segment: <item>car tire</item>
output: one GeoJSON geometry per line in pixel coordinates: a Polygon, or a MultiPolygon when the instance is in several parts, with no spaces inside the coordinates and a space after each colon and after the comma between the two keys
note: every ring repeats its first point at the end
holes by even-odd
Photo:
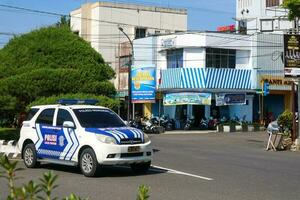
{"type": "Polygon", "coordinates": [[[84,149],[82,153],[80,155],[80,159],[79,166],[81,171],[84,176],[89,177],[94,177],[96,174],[98,166],[98,164],[96,156],[94,152],[91,148],[86,148],[88,149],[84,149]]]}
{"type": "Polygon", "coordinates": [[[24,163],[27,168],[35,168],[39,166],[40,164],[37,160],[37,154],[35,146],[33,143],[29,143],[31,144],[27,144],[24,148],[22,154],[22,158],[23,156],[24,163]]]}
{"type": "Polygon", "coordinates": [[[139,163],[135,163],[130,165],[133,172],[137,174],[143,174],[147,173],[147,172],[149,169],[151,165],[151,161],[147,162],[139,163]]]}

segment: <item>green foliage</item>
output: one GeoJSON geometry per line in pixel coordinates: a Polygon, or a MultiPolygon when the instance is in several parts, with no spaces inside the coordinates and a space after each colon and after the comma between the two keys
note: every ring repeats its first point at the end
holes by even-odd
{"type": "Polygon", "coordinates": [[[68,19],[62,18],[58,26],[43,28],[31,32],[11,39],[7,45],[0,51],[0,112],[10,112],[17,113],[24,110],[27,105],[36,100],[45,97],[57,96],[62,94],[73,93],[80,93],[93,94],[99,96],[113,97],[116,92],[114,87],[110,80],[115,76],[114,72],[110,66],[106,64],[100,54],[93,49],[89,44],[71,31],[69,27],[65,25],[68,19]]]}
{"type": "Polygon", "coordinates": [[[55,96],[47,97],[42,97],[33,102],[27,106],[27,109],[30,109],[31,106],[40,105],[53,104],[57,104],[57,100],[62,99],[96,99],[100,102],[97,105],[106,107],[116,110],[119,104],[119,101],[114,99],[109,98],[105,96],[101,96],[97,95],[80,93],[75,93],[77,94],[64,94],[55,96]]]}
{"type": "MultiPolygon", "coordinates": [[[[21,187],[17,187],[15,184],[16,176],[16,172],[20,170],[17,166],[17,161],[12,162],[5,156],[0,158],[0,166],[5,170],[0,172],[0,177],[4,178],[8,181],[8,185],[10,190],[9,194],[7,198],[9,200],[34,200],[38,199],[45,200],[53,200],[58,198],[52,198],[52,193],[55,188],[59,186],[55,184],[58,176],[51,172],[44,173],[42,178],[40,179],[40,183],[38,184],[32,180],[25,184],[21,187]]],[[[64,200],[81,200],[81,198],[73,194],[68,197],[64,198],[64,200]]]]}
{"type": "Polygon", "coordinates": [[[137,200],[148,200],[150,196],[149,194],[150,188],[144,185],[140,185],[142,186],[139,186],[137,197],[137,200]]]}
{"type": "MultiPolygon", "coordinates": [[[[16,186],[15,182],[16,178],[16,172],[23,169],[17,167],[17,161],[11,161],[6,157],[6,156],[0,157],[0,167],[4,170],[0,170],[0,178],[4,178],[8,181],[8,185],[10,190],[7,200],[34,200],[38,199],[43,200],[54,200],[58,198],[52,198],[52,191],[59,186],[55,184],[58,176],[53,173],[52,171],[44,173],[42,178],[40,178],[40,183],[37,183],[32,180],[20,187],[16,186]]],[[[138,191],[137,200],[148,200],[150,196],[149,193],[150,189],[144,185],[140,185],[138,191]]],[[[85,200],[72,193],[67,197],[63,198],[63,200],[85,200]]]]}
{"type": "Polygon", "coordinates": [[[293,118],[293,113],[287,110],[285,110],[278,118],[278,125],[282,127],[284,131],[287,130],[292,130],[293,118]]]}
{"type": "Polygon", "coordinates": [[[288,17],[290,21],[295,20],[297,19],[295,18],[300,18],[300,0],[284,0],[282,6],[284,8],[289,10],[288,15],[288,17]]]}
{"type": "Polygon", "coordinates": [[[0,128],[0,140],[17,140],[19,139],[20,131],[19,129],[13,128],[0,128]]]}

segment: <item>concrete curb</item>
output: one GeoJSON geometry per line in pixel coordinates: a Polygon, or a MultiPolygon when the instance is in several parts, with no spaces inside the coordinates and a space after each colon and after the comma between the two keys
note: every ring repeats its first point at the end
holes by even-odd
{"type": "Polygon", "coordinates": [[[11,140],[10,141],[0,140],[0,154],[1,156],[5,155],[10,159],[20,159],[21,157],[21,153],[17,145],[17,141],[11,140]]]}
{"type": "Polygon", "coordinates": [[[186,134],[204,134],[215,133],[219,133],[215,130],[191,130],[187,131],[183,130],[177,130],[173,131],[167,131],[161,134],[171,135],[186,134]]]}

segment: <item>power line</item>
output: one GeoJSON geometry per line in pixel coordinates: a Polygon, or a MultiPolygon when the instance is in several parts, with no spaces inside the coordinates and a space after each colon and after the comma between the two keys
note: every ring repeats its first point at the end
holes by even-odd
{"type": "MultiPolygon", "coordinates": [[[[32,9],[21,7],[13,6],[4,4],[0,4],[0,7],[10,8],[12,9],[21,10],[34,13],[46,14],[49,15],[61,17],[70,17],[70,15],[68,15],[60,13],[45,11],[32,9]]],[[[94,21],[111,24],[126,26],[134,26],[134,27],[136,26],[128,23],[116,22],[115,22],[104,20],[103,20],[88,18],[73,16],[71,16],[72,18],[85,20],[90,21],[94,21]]],[[[153,29],[160,29],[159,27],[145,26],[142,27],[153,29]]],[[[168,30],[173,31],[170,29],[165,29],[165,28],[162,30],[168,30]]]]}

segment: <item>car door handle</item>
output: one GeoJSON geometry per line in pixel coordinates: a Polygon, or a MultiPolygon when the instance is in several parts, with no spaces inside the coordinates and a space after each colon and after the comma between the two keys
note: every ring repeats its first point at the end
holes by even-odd
{"type": "Polygon", "coordinates": [[[36,129],[36,127],[31,127],[34,129],[36,129]]]}

